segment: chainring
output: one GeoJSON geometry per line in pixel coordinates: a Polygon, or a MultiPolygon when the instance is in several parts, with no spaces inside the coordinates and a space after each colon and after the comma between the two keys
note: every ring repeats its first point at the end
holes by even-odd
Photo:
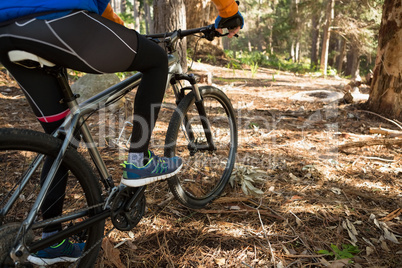
{"type": "Polygon", "coordinates": [[[128,187],[123,187],[119,192],[115,198],[112,202],[111,211],[111,219],[114,226],[119,230],[124,231],[128,231],[133,229],[140,221],[145,213],[146,199],[143,191],[140,190],[140,188],[128,187]],[[133,198],[134,198],[136,194],[140,194],[138,202],[133,202],[133,198]],[[141,191],[140,193],[137,191],[141,191]]]}

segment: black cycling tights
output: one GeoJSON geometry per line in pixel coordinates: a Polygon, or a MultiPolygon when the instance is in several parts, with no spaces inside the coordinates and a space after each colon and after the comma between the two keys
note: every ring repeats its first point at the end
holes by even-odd
{"type": "MultiPolygon", "coordinates": [[[[157,117],[164,94],[168,70],[166,53],[161,47],[130,29],[95,14],[84,11],[78,11],[66,16],[52,20],[41,20],[33,19],[19,21],[0,28],[0,62],[5,66],[18,82],[38,119],[47,133],[52,133],[63,121],[68,112],[67,105],[59,103],[62,98],[56,78],[46,73],[41,69],[29,69],[18,64],[10,62],[8,52],[12,50],[22,50],[35,54],[56,64],[64,67],[88,73],[110,73],[126,71],[139,71],[144,74],[138,89],[134,105],[134,123],[130,149],[131,152],[147,152],[153,126],[157,117]]],[[[65,180],[61,179],[66,176],[67,171],[60,170],[54,183],[52,192],[46,200],[42,209],[45,219],[58,215],[61,211],[62,197],[65,190],[65,180]]],[[[58,228],[47,228],[51,231],[58,228]]]]}

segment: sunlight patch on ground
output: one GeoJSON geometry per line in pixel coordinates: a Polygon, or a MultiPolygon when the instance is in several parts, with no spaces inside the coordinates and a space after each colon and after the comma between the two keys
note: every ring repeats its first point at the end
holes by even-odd
{"type": "Polygon", "coordinates": [[[312,90],[314,91],[310,91],[300,92],[295,94],[289,99],[293,100],[311,102],[330,102],[334,101],[339,100],[344,97],[343,96],[344,94],[340,92],[336,92],[327,90],[312,90]]]}
{"type": "Polygon", "coordinates": [[[0,93],[0,98],[3,99],[13,99],[11,100],[19,99],[23,99],[24,97],[23,95],[11,96],[4,95],[4,93],[0,93]]]}

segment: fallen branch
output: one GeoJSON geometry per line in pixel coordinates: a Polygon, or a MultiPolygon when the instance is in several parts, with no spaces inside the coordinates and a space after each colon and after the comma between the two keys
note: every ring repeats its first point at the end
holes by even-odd
{"type": "Polygon", "coordinates": [[[224,203],[241,202],[247,202],[251,199],[248,197],[221,197],[219,198],[215,200],[214,199],[214,203],[224,203]]]}
{"type": "Polygon", "coordinates": [[[380,219],[380,221],[386,222],[384,221],[390,221],[402,214],[402,209],[400,208],[399,208],[395,210],[386,216],[380,219]]]}
{"type": "Polygon", "coordinates": [[[366,140],[375,138],[375,135],[363,135],[351,133],[345,132],[337,132],[339,133],[335,133],[335,135],[338,135],[344,138],[356,138],[362,140],[362,139],[366,140]]]}
{"type": "Polygon", "coordinates": [[[380,134],[385,135],[392,138],[395,137],[402,137],[402,131],[391,130],[389,129],[383,128],[379,127],[381,128],[370,128],[369,132],[372,134],[380,134]]]}
{"type": "Polygon", "coordinates": [[[379,145],[389,146],[396,145],[402,145],[402,139],[375,139],[377,140],[362,141],[352,142],[344,144],[342,144],[337,147],[339,151],[340,150],[343,151],[343,150],[355,147],[361,147],[379,145]]]}
{"type": "Polygon", "coordinates": [[[362,156],[362,158],[370,160],[372,160],[384,162],[389,162],[387,163],[391,162],[395,162],[395,160],[391,159],[387,159],[376,157],[368,157],[362,156]]]}
{"type": "Polygon", "coordinates": [[[363,112],[372,114],[377,116],[387,121],[388,121],[397,126],[401,129],[402,129],[402,126],[396,122],[398,120],[392,120],[385,117],[376,113],[370,111],[364,110],[358,110],[358,112],[363,112]]]}

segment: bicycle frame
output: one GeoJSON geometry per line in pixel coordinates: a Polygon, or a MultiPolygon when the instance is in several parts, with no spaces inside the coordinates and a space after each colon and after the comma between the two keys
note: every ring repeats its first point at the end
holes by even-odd
{"type": "MultiPolygon", "coordinates": [[[[105,164],[101,157],[88,127],[83,118],[97,110],[105,107],[121,98],[140,84],[142,74],[138,73],[92,97],[79,105],[76,100],[77,96],[73,94],[66,78],[59,69],[55,74],[58,79],[62,89],[64,97],[63,101],[67,103],[70,110],[70,114],[66,118],[62,125],[53,133],[53,137],[63,138],[63,142],[58,155],[53,163],[34,204],[29,214],[22,224],[21,232],[25,234],[30,228],[34,229],[42,227],[50,222],[40,223],[33,223],[36,217],[58,169],[68,148],[73,141],[76,130],[79,129],[92,160],[99,173],[102,182],[109,193],[109,200],[117,190],[108,172],[105,164]]],[[[202,123],[209,145],[207,149],[214,149],[209,123],[206,116],[199,90],[194,77],[190,75],[183,74],[180,59],[176,52],[168,51],[168,76],[166,84],[166,89],[171,84],[178,104],[184,96],[184,92],[180,92],[177,82],[181,80],[186,80],[190,82],[193,93],[195,97],[197,109],[202,119],[202,123]]],[[[97,221],[105,219],[110,216],[110,210],[107,206],[109,202],[107,200],[102,212],[74,226],[66,228],[55,235],[33,243],[29,246],[25,245],[23,237],[11,253],[12,258],[17,261],[27,252],[31,253],[52,245],[58,241],[86,228],[97,221]]],[[[33,173],[39,165],[40,161],[44,157],[40,155],[36,158],[23,178],[21,183],[5,206],[0,212],[0,216],[6,214],[18,197],[18,193],[23,189],[33,173]]],[[[88,215],[88,211],[84,211],[77,214],[67,216],[53,221],[50,223],[64,222],[78,216],[88,215]]],[[[173,34],[170,43],[171,44],[177,40],[178,36],[173,34]]],[[[191,134],[191,129],[186,131],[191,134]]]]}

